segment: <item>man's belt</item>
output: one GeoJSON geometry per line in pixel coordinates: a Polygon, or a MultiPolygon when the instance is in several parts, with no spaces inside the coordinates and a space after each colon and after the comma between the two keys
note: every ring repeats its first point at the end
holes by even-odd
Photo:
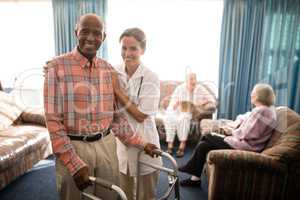
{"type": "Polygon", "coordinates": [[[97,133],[92,135],[82,135],[70,134],[66,135],[71,139],[69,140],[74,140],[88,142],[93,142],[101,139],[110,134],[111,130],[109,127],[108,129],[107,129],[102,132],[97,133]]]}

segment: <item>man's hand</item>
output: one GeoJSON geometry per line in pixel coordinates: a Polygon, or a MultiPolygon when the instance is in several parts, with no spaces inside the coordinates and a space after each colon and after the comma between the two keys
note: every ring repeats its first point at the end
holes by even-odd
{"type": "Polygon", "coordinates": [[[121,87],[120,86],[118,75],[117,71],[113,70],[112,71],[112,82],[113,88],[115,93],[119,91],[121,87]]]}
{"type": "Polygon", "coordinates": [[[192,102],[188,101],[180,101],[180,106],[181,112],[192,112],[194,108],[194,104],[192,102]]]}
{"type": "Polygon", "coordinates": [[[45,77],[48,72],[49,68],[48,67],[48,63],[49,65],[50,61],[47,61],[45,66],[43,66],[43,76],[45,77]]]}
{"type": "Polygon", "coordinates": [[[153,150],[157,149],[159,148],[155,145],[151,143],[147,143],[144,148],[145,153],[151,156],[152,157],[157,157],[157,153],[156,155],[153,150]]]}
{"type": "Polygon", "coordinates": [[[86,166],[82,168],[77,172],[73,175],[74,182],[75,182],[78,189],[82,191],[83,190],[89,186],[93,184],[92,183],[89,179],[88,166],[87,168],[86,166]]]}
{"type": "Polygon", "coordinates": [[[232,134],[232,133],[234,129],[232,127],[228,126],[225,125],[225,126],[220,127],[220,129],[221,133],[227,136],[233,135],[232,134]]]}

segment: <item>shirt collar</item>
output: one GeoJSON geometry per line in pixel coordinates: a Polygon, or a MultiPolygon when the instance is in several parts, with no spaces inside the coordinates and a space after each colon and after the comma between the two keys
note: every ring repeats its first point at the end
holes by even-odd
{"type": "Polygon", "coordinates": [[[97,65],[96,66],[97,60],[97,56],[96,56],[92,59],[92,63],[90,63],[88,59],[81,54],[78,50],[78,47],[77,47],[73,49],[72,53],[77,61],[79,62],[79,65],[83,68],[92,66],[90,67],[96,67],[97,65]]]}
{"type": "MultiPolygon", "coordinates": [[[[137,69],[130,79],[136,79],[144,76],[145,66],[141,63],[138,67],[137,69]]],[[[127,75],[125,69],[125,65],[124,62],[121,66],[120,72],[127,77],[127,75]]]]}

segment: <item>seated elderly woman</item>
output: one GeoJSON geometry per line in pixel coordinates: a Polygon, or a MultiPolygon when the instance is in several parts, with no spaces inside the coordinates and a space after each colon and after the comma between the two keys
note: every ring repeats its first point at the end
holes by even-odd
{"type": "Polygon", "coordinates": [[[187,163],[179,168],[179,171],[193,175],[191,177],[180,182],[181,186],[201,186],[201,182],[200,178],[204,164],[205,164],[207,155],[211,150],[222,149],[234,149],[258,152],[262,151],[267,143],[277,123],[274,105],[275,97],[272,87],[266,84],[256,84],[251,93],[251,102],[254,106],[251,112],[238,116],[236,120],[231,124],[224,128],[227,133],[231,132],[230,136],[225,136],[212,133],[203,136],[195,148],[192,156],[187,163]]]}

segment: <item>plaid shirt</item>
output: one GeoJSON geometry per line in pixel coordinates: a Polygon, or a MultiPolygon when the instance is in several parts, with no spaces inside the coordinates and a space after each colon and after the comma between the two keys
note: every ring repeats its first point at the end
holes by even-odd
{"type": "Polygon", "coordinates": [[[90,135],[104,130],[110,127],[114,133],[124,144],[134,146],[140,147],[144,145],[139,135],[133,132],[124,114],[120,111],[116,111],[114,95],[112,84],[111,73],[112,68],[110,64],[101,59],[95,57],[90,63],[82,54],[81,56],[76,47],[73,51],[55,58],[51,61],[47,63],[47,72],[44,85],[44,103],[47,126],[50,134],[53,150],[58,159],[62,161],[73,176],[78,170],[86,165],[76,153],[67,134],[90,135]]]}
{"type": "Polygon", "coordinates": [[[276,127],[277,124],[275,108],[273,106],[269,107],[265,106],[260,106],[254,108],[251,113],[243,116],[243,119],[237,119],[242,121],[240,126],[232,132],[232,136],[225,137],[225,141],[231,146],[236,149],[253,151],[258,152],[264,149],[265,146],[270,138],[272,134],[272,130],[276,127]]]}

